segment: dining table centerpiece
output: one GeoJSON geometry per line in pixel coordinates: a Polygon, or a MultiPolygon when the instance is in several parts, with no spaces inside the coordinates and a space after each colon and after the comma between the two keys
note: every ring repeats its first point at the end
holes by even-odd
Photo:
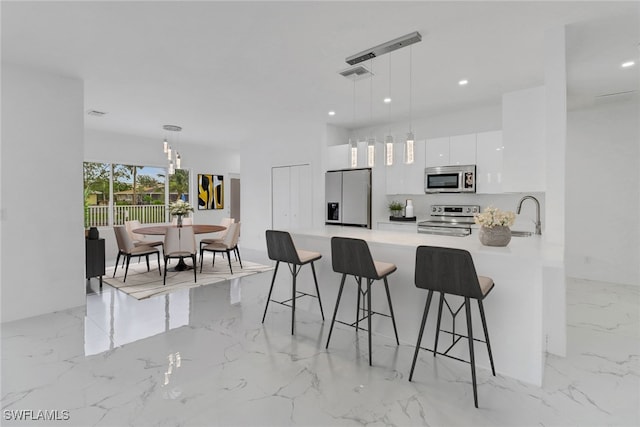
{"type": "Polygon", "coordinates": [[[507,246],[511,239],[511,231],[509,227],[513,225],[515,221],[515,213],[511,211],[504,211],[489,205],[482,213],[473,215],[475,223],[480,225],[479,238],[480,242],[486,246],[495,246],[502,247],[507,246]]]}
{"type": "Polygon", "coordinates": [[[169,204],[169,212],[172,216],[176,216],[177,220],[177,226],[182,228],[182,222],[183,216],[188,216],[189,213],[194,211],[194,208],[188,203],[180,199],[176,201],[169,204]]]}

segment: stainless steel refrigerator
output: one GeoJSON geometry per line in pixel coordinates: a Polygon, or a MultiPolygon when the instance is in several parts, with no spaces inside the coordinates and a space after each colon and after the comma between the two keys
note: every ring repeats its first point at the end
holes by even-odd
{"type": "Polygon", "coordinates": [[[325,223],[329,224],[360,227],[371,228],[371,168],[364,168],[362,169],[356,169],[332,171],[326,172],[325,179],[325,189],[326,195],[325,202],[325,223]]]}

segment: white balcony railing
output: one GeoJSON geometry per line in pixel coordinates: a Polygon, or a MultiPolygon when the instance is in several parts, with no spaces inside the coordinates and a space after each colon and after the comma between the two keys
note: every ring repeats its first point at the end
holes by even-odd
{"type": "MultiPolygon", "coordinates": [[[[142,223],[161,223],[166,221],[166,217],[167,207],[164,205],[128,205],[124,206],[114,206],[112,210],[113,215],[112,225],[123,225],[126,220],[138,220],[142,223]]],[[[111,206],[88,206],[85,221],[87,227],[94,226],[106,226],[110,225],[109,216],[111,206]]]]}

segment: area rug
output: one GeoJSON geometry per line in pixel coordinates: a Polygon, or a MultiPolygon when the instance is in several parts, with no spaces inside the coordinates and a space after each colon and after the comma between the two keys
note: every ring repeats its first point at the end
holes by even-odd
{"type": "MultiPolygon", "coordinates": [[[[273,270],[274,267],[243,260],[241,269],[239,262],[232,260],[233,274],[230,273],[226,259],[217,258],[215,267],[211,267],[211,258],[205,260],[202,273],[197,265],[197,282],[194,282],[193,269],[179,272],[168,270],[166,286],[163,286],[163,276],[159,274],[156,259],[150,259],[151,271],[148,272],[144,258],[138,263],[137,259],[132,258],[127,276],[126,282],[123,282],[124,274],[124,268],[118,267],[115,278],[113,278],[113,267],[107,269],[103,281],[113,287],[139,300],[145,299],[155,296],[168,294],[179,290],[214,284],[233,279],[273,270]]],[[[177,264],[175,258],[169,266],[169,270],[177,264]]],[[[161,259],[161,270],[163,273],[164,265],[161,259]]],[[[187,258],[186,263],[191,266],[191,262],[187,258]]]]}

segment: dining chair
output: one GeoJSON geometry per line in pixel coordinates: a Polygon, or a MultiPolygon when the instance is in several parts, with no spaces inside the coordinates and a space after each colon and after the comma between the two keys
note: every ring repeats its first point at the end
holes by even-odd
{"type": "Polygon", "coordinates": [[[205,245],[213,243],[221,243],[224,239],[228,232],[229,225],[235,222],[235,218],[222,218],[219,225],[224,226],[225,230],[216,233],[210,238],[205,238],[201,239],[200,244],[200,250],[205,245]]]}
{"type": "Polygon", "coordinates": [[[159,251],[157,248],[145,245],[135,246],[126,229],[124,226],[114,226],[114,231],[119,251],[117,257],[114,270],[113,277],[115,277],[120,257],[123,256],[126,261],[125,275],[124,276],[123,282],[127,282],[126,281],[131,256],[145,256],[148,270],[150,272],[149,255],[156,253],[158,260],[158,266],[159,272],[161,275],[160,264],[160,258],[159,251]]]}
{"type": "Polygon", "coordinates": [[[142,234],[134,233],[133,230],[137,229],[142,227],[142,226],[139,220],[130,220],[125,222],[125,226],[127,231],[135,246],[153,246],[151,247],[159,246],[163,247],[163,240],[147,240],[146,236],[142,234]]]}
{"type": "Polygon", "coordinates": [[[212,266],[215,266],[215,253],[226,253],[231,274],[233,274],[230,255],[232,251],[237,255],[241,270],[243,267],[238,247],[238,243],[240,231],[240,222],[230,224],[226,236],[222,242],[211,243],[204,246],[200,249],[200,270],[202,273],[203,263],[203,255],[205,251],[209,252],[213,252],[213,259],[212,266]]]}
{"type": "Polygon", "coordinates": [[[189,257],[192,259],[192,264],[194,275],[194,282],[197,282],[196,271],[196,254],[197,252],[195,240],[195,235],[192,227],[167,227],[165,235],[164,246],[164,278],[163,285],[166,285],[167,269],[167,263],[170,258],[179,258],[183,259],[189,257]]]}

